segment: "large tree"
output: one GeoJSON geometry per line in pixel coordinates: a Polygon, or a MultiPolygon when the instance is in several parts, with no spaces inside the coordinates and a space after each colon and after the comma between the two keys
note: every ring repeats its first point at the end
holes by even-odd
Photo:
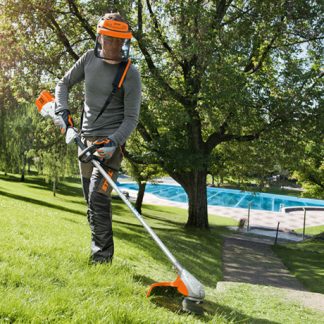
{"type": "Polygon", "coordinates": [[[319,105],[316,99],[320,75],[319,64],[322,49],[320,41],[323,37],[321,30],[322,20],[318,17],[319,1],[234,1],[230,0],[208,1],[148,1],[137,1],[137,17],[129,15],[139,47],[146,64],[142,66],[149,105],[143,107],[141,123],[138,128],[157,160],[171,176],[183,186],[189,196],[189,215],[187,226],[208,227],[206,190],[206,177],[211,155],[214,148],[222,143],[252,141],[264,136],[276,136],[281,132],[287,137],[295,135],[312,118],[318,114],[319,105]]]}
{"type": "MultiPolygon", "coordinates": [[[[283,132],[287,137],[293,136],[317,114],[319,109],[320,60],[323,53],[321,27],[324,23],[318,14],[322,9],[319,1],[294,1],[284,0],[246,1],[234,0],[198,1],[131,0],[122,2],[110,1],[110,6],[127,17],[131,24],[134,36],[135,62],[141,69],[146,103],[142,109],[141,121],[138,128],[150,153],[150,162],[158,163],[177,181],[183,186],[189,197],[189,215],[187,225],[208,228],[206,178],[212,152],[218,145],[231,142],[246,142],[255,140],[263,136],[274,136],[283,132]]],[[[23,1],[3,0],[7,6],[5,11],[19,22],[18,26],[27,26],[20,34],[31,41],[24,45],[31,61],[41,61],[47,77],[57,77],[90,46],[95,38],[94,26],[97,19],[108,7],[101,2],[69,0],[63,1],[23,1]]]]}

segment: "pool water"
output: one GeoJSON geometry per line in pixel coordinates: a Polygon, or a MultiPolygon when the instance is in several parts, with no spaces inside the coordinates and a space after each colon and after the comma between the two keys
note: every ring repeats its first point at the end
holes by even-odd
{"type": "MultiPolygon", "coordinates": [[[[281,207],[302,206],[309,206],[324,207],[324,200],[311,199],[265,193],[243,191],[230,189],[214,188],[207,187],[207,195],[208,205],[212,206],[216,205],[221,206],[239,208],[248,208],[251,202],[251,209],[271,211],[278,212],[281,207]]],[[[146,187],[145,192],[150,193],[162,198],[178,202],[188,202],[188,197],[184,190],[181,186],[162,184],[147,184],[146,187]]],[[[138,185],[135,183],[117,183],[120,189],[138,190],[138,185]]]]}

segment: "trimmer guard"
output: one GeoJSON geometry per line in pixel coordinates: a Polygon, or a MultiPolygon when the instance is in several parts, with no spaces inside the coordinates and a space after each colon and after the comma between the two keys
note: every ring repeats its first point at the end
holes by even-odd
{"type": "Polygon", "coordinates": [[[146,297],[149,297],[154,289],[154,288],[159,287],[172,287],[177,288],[178,292],[185,296],[188,296],[188,290],[185,285],[181,279],[179,275],[178,275],[175,281],[165,282],[161,282],[155,283],[151,285],[147,293],[146,297]]]}
{"type": "Polygon", "coordinates": [[[178,275],[175,281],[169,282],[163,282],[155,283],[151,285],[148,292],[146,296],[149,297],[155,287],[173,287],[177,288],[178,292],[192,300],[198,301],[202,301],[205,297],[205,293],[203,285],[191,274],[186,270],[183,267],[181,271],[178,275]]]}
{"type": "Polygon", "coordinates": [[[200,282],[184,268],[177,277],[175,281],[167,282],[161,282],[152,284],[149,289],[146,296],[148,297],[158,288],[163,287],[167,289],[169,287],[176,288],[178,292],[184,296],[182,303],[182,310],[191,313],[198,315],[202,315],[204,312],[202,305],[203,300],[205,296],[204,288],[200,282]]]}

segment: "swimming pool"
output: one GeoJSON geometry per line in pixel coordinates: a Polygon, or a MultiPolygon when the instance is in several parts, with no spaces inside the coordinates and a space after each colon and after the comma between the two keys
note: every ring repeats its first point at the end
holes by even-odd
{"type": "MultiPolygon", "coordinates": [[[[324,200],[311,199],[264,193],[257,193],[232,189],[212,188],[207,187],[207,193],[208,205],[212,206],[214,205],[238,208],[247,208],[251,202],[251,208],[256,210],[279,211],[281,207],[300,206],[309,206],[324,207],[324,200]]],[[[188,202],[188,197],[184,190],[181,186],[162,184],[147,184],[145,192],[150,193],[162,198],[178,202],[188,202]]],[[[135,183],[118,183],[118,186],[122,189],[138,190],[138,185],[135,183]]]]}

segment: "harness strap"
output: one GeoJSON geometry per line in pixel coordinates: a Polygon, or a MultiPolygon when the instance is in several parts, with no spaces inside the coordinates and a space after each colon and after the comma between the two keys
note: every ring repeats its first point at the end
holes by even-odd
{"type": "Polygon", "coordinates": [[[101,110],[97,116],[95,120],[96,122],[98,118],[99,118],[110,103],[112,99],[116,93],[121,87],[126,75],[130,65],[130,60],[129,58],[127,62],[122,62],[120,63],[114,80],[112,84],[113,89],[112,90],[112,91],[108,97],[101,110]]]}
{"type": "MultiPolygon", "coordinates": [[[[123,61],[119,64],[118,69],[116,75],[112,84],[112,91],[109,95],[99,113],[94,121],[95,122],[97,121],[100,116],[101,116],[112,100],[114,96],[120,88],[121,88],[128,71],[131,64],[131,60],[129,58],[127,61],[123,61]]],[[[85,109],[83,109],[81,117],[81,125],[80,129],[82,129],[84,110],[85,109]]]]}

